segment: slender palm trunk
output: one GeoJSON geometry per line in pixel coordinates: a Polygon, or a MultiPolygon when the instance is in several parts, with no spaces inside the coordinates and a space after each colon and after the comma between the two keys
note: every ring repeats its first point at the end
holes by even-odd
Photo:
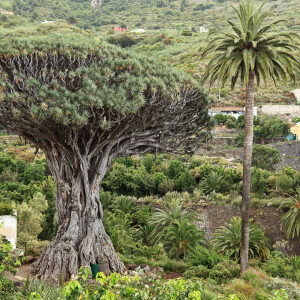
{"type": "Polygon", "coordinates": [[[245,136],[244,140],[243,173],[243,184],[242,207],[241,215],[242,217],[242,225],[241,248],[240,259],[241,266],[240,273],[242,274],[248,267],[249,245],[249,213],[250,197],[251,175],[252,154],[253,142],[253,129],[254,107],[254,71],[250,70],[248,83],[247,88],[246,108],[245,119],[245,136]]]}

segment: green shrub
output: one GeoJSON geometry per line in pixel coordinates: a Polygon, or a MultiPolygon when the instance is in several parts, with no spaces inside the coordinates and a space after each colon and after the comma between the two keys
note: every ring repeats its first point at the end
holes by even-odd
{"type": "Polygon", "coordinates": [[[297,272],[298,271],[294,269],[293,265],[293,261],[287,257],[282,253],[277,251],[273,251],[275,252],[272,252],[270,258],[263,264],[262,268],[265,272],[273,277],[290,278],[288,279],[296,280],[297,272]]]}
{"type": "Polygon", "coordinates": [[[217,265],[211,270],[210,270],[209,274],[209,278],[213,279],[214,280],[218,283],[223,283],[232,278],[233,278],[232,274],[227,270],[225,266],[221,265],[217,265]]]}
{"type": "Polygon", "coordinates": [[[136,200],[136,198],[135,197],[125,196],[117,196],[119,197],[115,197],[114,204],[114,208],[122,211],[125,213],[130,213],[132,212],[134,207],[134,203],[136,200]]]}
{"type": "Polygon", "coordinates": [[[168,172],[168,176],[173,179],[176,178],[178,178],[185,170],[185,166],[183,162],[179,160],[174,160],[169,163],[168,172]]]}
{"type": "Polygon", "coordinates": [[[274,166],[281,161],[281,155],[279,151],[277,149],[270,147],[262,145],[254,145],[253,150],[253,154],[252,165],[255,167],[264,169],[269,170],[274,170],[274,166]]]}
{"type": "Polygon", "coordinates": [[[108,42],[112,44],[117,45],[123,48],[130,47],[131,47],[137,43],[138,43],[139,39],[133,37],[127,34],[120,34],[122,35],[115,36],[111,36],[108,40],[108,42]]]}
{"type": "Polygon", "coordinates": [[[183,276],[185,277],[183,278],[189,279],[194,277],[203,278],[203,279],[207,278],[209,274],[209,270],[204,266],[193,266],[184,272],[183,276]]]}
{"type": "Polygon", "coordinates": [[[259,193],[261,194],[267,192],[268,184],[268,179],[271,173],[266,170],[261,169],[257,168],[253,168],[252,170],[251,183],[251,190],[255,193],[259,193]]]}
{"type": "Polygon", "coordinates": [[[182,261],[179,261],[168,259],[158,263],[157,265],[158,265],[164,269],[164,271],[169,272],[184,273],[190,266],[189,264],[182,261]]]}
{"type": "MultiPolygon", "coordinates": [[[[267,284],[266,288],[271,291],[273,292],[275,290],[283,290],[288,294],[288,299],[299,300],[300,290],[299,285],[296,284],[283,279],[277,278],[270,278],[270,280],[267,284]]],[[[282,299],[284,300],[287,299],[287,298],[275,298],[275,300],[277,299],[281,300],[282,299]]]]}
{"type": "Polygon", "coordinates": [[[8,240],[4,237],[0,235],[0,298],[2,299],[6,299],[11,292],[12,294],[15,290],[15,288],[12,281],[6,277],[10,273],[15,274],[17,271],[17,267],[20,266],[20,262],[12,258],[12,247],[8,240]]]}
{"type": "Polygon", "coordinates": [[[218,115],[217,113],[214,117],[214,122],[215,120],[216,124],[221,125],[225,125],[225,124],[227,120],[227,116],[220,113],[218,115]]]}
{"type": "Polygon", "coordinates": [[[42,193],[38,192],[34,196],[28,203],[24,202],[18,206],[17,211],[18,209],[18,241],[24,242],[30,240],[36,240],[39,234],[42,230],[42,224],[45,218],[44,213],[48,206],[48,202],[47,202],[45,197],[42,193]]]}
{"type": "Polygon", "coordinates": [[[252,268],[248,268],[241,276],[241,280],[242,279],[253,286],[257,288],[262,288],[265,286],[266,282],[267,275],[261,272],[264,272],[262,271],[259,272],[252,268]],[[262,277],[261,275],[262,273],[262,277]]]}
{"type": "Polygon", "coordinates": [[[192,34],[192,31],[188,30],[183,30],[182,33],[183,36],[192,36],[193,32],[192,34]]]}
{"type": "MultiPolygon", "coordinates": [[[[154,183],[155,181],[156,191],[159,192],[159,185],[166,180],[168,180],[166,175],[162,172],[155,172],[153,175],[154,183]]],[[[171,190],[173,190],[174,184],[173,182],[173,186],[171,190]]]]}
{"type": "Polygon", "coordinates": [[[158,191],[163,194],[165,194],[169,192],[172,192],[174,188],[175,184],[173,180],[171,179],[167,179],[163,180],[163,181],[159,183],[158,187],[158,191]]]}
{"type": "Polygon", "coordinates": [[[215,171],[212,171],[211,173],[205,176],[203,181],[201,182],[200,186],[206,194],[208,194],[212,192],[212,191],[219,192],[223,190],[224,182],[224,176],[215,171]]]}
{"type": "Polygon", "coordinates": [[[188,255],[189,259],[188,260],[195,266],[203,265],[210,269],[226,258],[225,256],[216,252],[217,251],[210,250],[202,246],[198,245],[197,246],[189,249],[188,255]]]}
{"type": "Polygon", "coordinates": [[[187,172],[183,172],[178,178],[176,181],[175,186],[176,190],[181,192],[186,191],[191,191],[192,189],[195,185],[196,184],[195,179],[191,174],[192,173],[187,172]]]}
{"type": "Polygon", "coordinates": [[[232,277],[233,278],[238,277],[240,273],[240,267],[238,263],[232,260],[226,259],[225,259],[220,262],[214,267],[215,269],[219,267],[220,266],[224,267],[227,271],[228,270],[232,277]]]}
{"type": "Polygon", "coordinates": [[[0,203],[0,216],[7,215],[14,215],[14,210],[11,204],[5,203],[0,203]]]}
{"type": "Polygon", "coordinates": [[[154,155],[147,155],[143,157],[141,161],[142,165],[144,165],[144,166],[147,171],[147,172],[151,173],[153,170],[155,164],[155,160],[153,156],[154,155]]]}
{"type": "Polygon", "coordinates": [[[153,209],[151,205],[142,205],[144,206],[140,206],[132,215],[132,218],[133,224],[144,225],[146,225],[153,214],[153,209]]]}
{"type": "Polygon", "coordinates": [[[293,117],[291,120],[291,122],[297,123],[300,122],[300,117],[293,117]]]}

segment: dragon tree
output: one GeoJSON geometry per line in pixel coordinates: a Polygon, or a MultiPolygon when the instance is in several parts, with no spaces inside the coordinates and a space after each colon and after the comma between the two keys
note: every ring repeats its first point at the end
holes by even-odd
{"type": "Polygon", "coordinates": [[[56,184],[56,208],[59,228],[56,236],[33,266],[33,273],[40,278],[57,281],[60,276],[66,281],[83,266],[98,262],[101,271],[108,273],[112,271],[122,273],[126,270],[123,263],[118,257],[102,223],[103,211],[99,197],[99,186],[107,170],[117,157],[153,151],[176,152],[192,151],[207,134],[210,124],[207,95],[195,80],[183,73],[175,71],[161,63],[100,42],[87,34],[70,32],[62,34],[52,32],[50,36],[42,30],[38,30],[32,36],[12,35],[0,41],[0,122],[3,127],[30,142],[43,151],[56,184]]]}

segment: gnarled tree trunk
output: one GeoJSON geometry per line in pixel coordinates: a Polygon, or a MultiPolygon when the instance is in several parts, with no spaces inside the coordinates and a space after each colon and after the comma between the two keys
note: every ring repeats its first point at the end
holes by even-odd
{"type": "Polygon", "coordinates": [[[105,174],[108,163],[108,157],[100,154],[94,160],[94,172],[93,169],[93,162],[89,161],[88,156],[74,154],[73,159],[65,157],[63,151],[58,151],[53,145],[53,149],[44,149],[50,169],[56,183],[56,206],[59,228],[56,236],[40,257],[33,265],[33,271],[39,278],[43,278],[48,280],[57,281],[61,276],[63,280],[67,280],[77,273],[81,266],[88,266],[92,263],[99,263],[100,271],[105,272],[107,274],[112,271],[123,273],[126,268],[115,252],[113,245],[109,237],[106,233],[102,221],[103,213],[101,203],[99,197],[99,185],[105,174]]]}
{"type": "Polygon", "coordinates": [[[241,214],[242,218],[242,228],[240,261],[241,267],[240,273],[242,274],[248,267],[249,249],[249,212],[250,200],[251,178],[252,153],[253,145],[253,130],[254,108],[254,83],[255,75],[253,70],[250,70],[249,75],[249,79],[247,87],[246,111],[245,116],[245,133],[244,144],[243,167],[243,183],[242,206],[242,210],[241,214]]]}

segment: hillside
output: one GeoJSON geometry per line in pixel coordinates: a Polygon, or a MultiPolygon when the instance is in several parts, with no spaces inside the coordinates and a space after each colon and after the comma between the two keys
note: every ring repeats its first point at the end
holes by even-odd
{"type": "MultiPolygon", "coordinates": [[[[44,21],[57,21],[61,23],[68,23],[90,31],[96,36],[100,35],[102,39],[125,48],[130,48],[134,51],[158,58],[172,64],[175,68],[182,69],[199,79],[207,62],[200,60],[200,55],[207,42],[207,33],[199,33],[200,26],[208,28],[212,34],[216,30],[224,30],[227,26],[227,19],[234,15],[231,5],[238,5],[237,1],[216,0],[207,2],[202,0],[115,0],[93,1],[97,3],[103,2],[101,6],[93,7],[90,0],[34,0],[30,1],[18,0],[6,0],[1,2],[0,9],[13,10],[16,15],[12,16],[0,15],[0,27],[9,28],[26,24],[39,24],[44,21]],[[129,32],[114,33],[112,29],[116,25],[129,27],[129,32]],[[145,29],[145,33],[132,33],[131,31],[138,28],[145,29]]],[[[287,104],[295,103],[295,99],[288,92],[299,86],[299,82],[279,83],[277,87],[271,81],[267,87],[260,87],[256,96],[256,104],[268,103],[287,104]]],[[[297,13],[300,7],[296,0],[282,1],[277,0],[267,2],[265,9],[274,12],[274,18],[286,18],[290,22],[283,27],[279,27],[278,30],[290,30],[299,31],[299,21],[297,24],[297,13]]],[[[210,92],[217,104],[232,105],[244,105],[244,91],[237,88],[237,92],[232,92],[229,87],[220,89],[216,86],[211,88],[210,92]]],[[[256,1],[258,5],[263,1],[256,1]]]]}
{"type": "MultiPolygon", "coordinates": [[[[119,25],[123,23],[131,27],[140,27],[157,29],[166,28],[171,29],[196,28],[200,26],[207,26],[211,28],[222,29],[226,23],[226,19],[232,15],[231,5],[237,3],[237,1],[216,0],[214,1],[190,0],[104,0],[101,7],[92,7],[91,0],[35,0],[29,1],[19,0],[15,0],[13,6],[14,11],[18,14],[28,18],[31,22],[60,19],[67,20],[77,23],[80,27],[89,28],[95,27],[101,29],[109,28],[113,25],[119,25]]],[[[297,0],[291,0],[285,1],[275,0],[268,3],[265,7],[274,12],[274,17],[287,17],[290,23],[289,27],[296,28],[297,11],[297,0]]]]}

